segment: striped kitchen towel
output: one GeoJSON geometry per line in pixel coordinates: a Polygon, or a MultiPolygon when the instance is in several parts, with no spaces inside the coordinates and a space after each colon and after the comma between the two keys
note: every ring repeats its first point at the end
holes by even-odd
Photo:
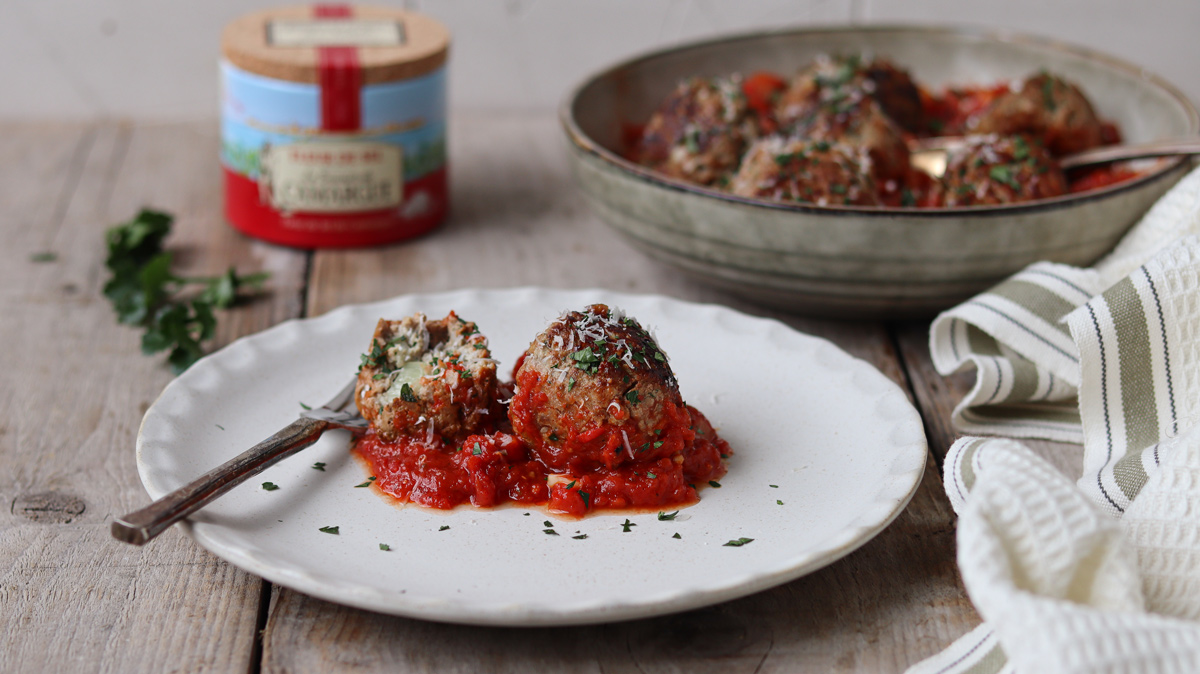
{"type": "Polygon", "coordinates": [[[1041,262],[937,318],[930,332],[934,365],[943,375],[974,365],[977,382],[953,413],[956,427],[968,433],[1072,441],[1084,444],[1084,473],[1075,485],[1015,440],[966,437],[952,445],[944,463],[944,487],[959,517],[958,561],[969,595],[986,622],[942,653],[911,668],[909,674],[1018,672],[1200,672],[1200,516],[1200,172],[1193,172],[1168,193],[1105,259],[1089,270],[1041,262]]]}

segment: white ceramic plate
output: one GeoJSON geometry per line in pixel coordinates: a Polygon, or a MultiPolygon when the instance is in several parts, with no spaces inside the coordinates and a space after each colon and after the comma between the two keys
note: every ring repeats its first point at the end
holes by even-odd
{"type": "Polygon", "coordinates": [[[405,296],[375,304],[345,307],[315,319],[292,321],[238,341],[196,364],[167,387],[144,419],[136,447],[140,476],[150,495],[156,499],[246,449],[296,418],[301,402],[320,405],[352,377],[378,318],[421,312],[440,317],[452,308],[481,327],[505,373],[535,335],[563,310],[601,301],[624,309],[654,331],[677,373],[684,399],[704,411],[736,451],[720,488],[703,488],[700,502],[667,522],[652,514],[627,515],[635,526],[622,530],[626,515],[598,514],[576,521],[552,518],[537,508],[436,510],[392,504],[373,489],[356,488],[367,476],[366,468],[347,451],[348,435],[339,431],[228,493],[181,526],[205,548],[245,570],[316,597],[380,612],[451,622],[499,625],[563,625],[627,619],[679,611],[743,596],[801,576],[845,556],[881,531],[904,508],[922,477],[927,450],[920,417],[899,388],[871,366],[828,343],[769,320],[750,317],[722,307],[602,291],[515,289],[405,296]],[[740,548],[723,545],[742,536],[754,541],[740,548]],[[270,493],[260,486],[267,480],[280,487],[270,493]],[[336,536],[318,530],[325,526],[340,527],[336,536]],[[546,519],[560,535],[544,534],[546,519]]]}

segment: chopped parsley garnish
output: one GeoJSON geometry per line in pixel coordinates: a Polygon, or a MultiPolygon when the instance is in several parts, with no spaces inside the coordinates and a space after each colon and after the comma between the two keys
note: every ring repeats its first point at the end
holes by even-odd
{"type": "Polygon", "coordinates": [[[307,411],[311,411],[313,408],[302,401],[299,401],[299,404],[303,409],[307,411]]]}
{"type": "Polygon", "coordinates": [[[784,502],[781,500],[776,499],[778,500],[775,502],[779,505],[784,505],[784,502]]]}
{"type": "Polygon", "coordinates": [[[681,539],[681,535],[677,532],[673,534],[672,538],[675,539],[681,539]]]}
{"type": "Polygon", "coordinates": [[[688,151],[693,154],[699,154],[701,150],[700,143],[700,135],[698,130],[692,130],[684,135],[684,144],[688,151]]]}
{"type": "Polygon", "coordinates": [[[569,379],[567,390],[570,391],[574,388],[576,381],[573,377],[569,379]]]}
{"type": "Polygon", "coordinates": [[[772,484],[767,485],[771,488],[778,488],[778,485],[772,484]]]}
{"type": "Polygon", "coordinates": [[[326,526],[319,528],[319,531],[328,534],[339,535],[339,526],[326,526]]]}
{"type": "Polygon", "coordinates": [[[558,532],[553,529],[544,529],[543,532],[544,534],[558,536],[558,532]]]}
{"type": "Polygon", "coordinates": [[[588,534],[579,534],[581,535],[572,536],[571,538],[575,540],[583,540],[588,538],[588,534]]]}
{"type": "Polygon", "coordinates": [[[576,362],[576,367],[582,370],[593,374],[597,372],[601,358],[593,350],[591,346],[588,346],[571,354],[571,358],[576,362]]]}
{"type": "Polygon", "coordinates": [[[574,480],[567,484],[566,489],[571,489],[575,486],[576,482],[574,480]]]}
{"type": "Polygon", "coordinates": [[[834,193],[840,195],[845,195],[847,192],[847,186],[839,184],[834,184],[830,186],[830,191],[834,193]]]}
{"type": "Polygon", "coordinates": [[[279,489],[278,485],[268,481],[262,483],[262,488],[266,491],[273,491],[279,489]]]}
{"type": "Polygon", "coordinates": [[[49,251],[34,253],[29,256],[29,260],[34,263],[47,263],[56,261],[58,257],[56,252],[49,251]]]}
{"type": "Polygon", "coordinates": [[[623,532],[627,533],[630,532],[632,527],[638,524],[631,522],[628,518],[621,524],[623,532]]]}
{"type": "Polygon", "coordinates": [[[1019,189],[1020,185],[1016,180],[1011,166],[1005,165],[995,165],[990,168],[989,175],[995,181],[1005,184],[1014,189],[1019,189]]]}
{"type": "Polygon", "coordinates": [[[475,442],[471,453],[475,456],[479,456],[483,453],[479,443],[475,442]]]}
{"type": "Polygon", "coordinates": [[[390,551],[391,549],[389,544],[384,543],[380,543],[378,548],[382,551],[390,551]]]}
{"type": "Polygon", "coordinates": [[[559,441],[559,437],[558,437],[556,432],[551,432],[549,436],[549,440],[553,442],[557,442],[559,441]]]}
{"type": "Polygon", "coordinates": [[[658,513],[657,518],[660,521],[669,521],[675,519],[679,512],[678,510],[670,513],[668,513],[661,511],[658,513]]]}
{"type": "Polygon", "coordinates": [[[655,441],[653,444],[654,448],[660,448],[664,443],[664,441],[658,440],[660,441],[655,441]]]}
{"type": "Polygon", "coordinates": [[[637,390],[631,390],[624,395],[625,399],[631,403],[636,404],[640,402],[640,399],[637,390]]]}
{"type": "Polygon", "coordinates": [[[1022,161],[1029,157],[1029,146],[1023,137],[1014,135],[1013,140],[1014,149],[1013,156],[1015,160],[1022,161]]]}
{"type": "Polygon", "coordinates": [[[823,152],[828,151],[832,148],[829,142],[823,141],[818,141],[813,144],[813,146],[816,150],[823,152]]]}
{"type": "Polygon", "coordinates": [[[583,500],[585,508],[586,509],[589,507],[590,497],[589,493],[582,490],[577,491],[583,500]]]}
{"type": "Polygon", "coordinates": [[[451,529],[449,525],[441,525],[438,530],[439,532],[451,529]]]}
{"type": "Polygon", "coordinates": [[[404,383],[401,388],[400,393],[400,398],[405,402],[414,403],[419,402],[411,387],[408,383],[404,383]]]}
{"type": "Polygon", "coordinates": [[[657,360],[661,362],[665,362],[666,361],[665,357],[661,352],[657,351],[656,351],[654,355],[655,360],[657,360]]]}
{"type": "Polygon", "coordinates": [[[750,538],[742,537],[740,538],[731,540],[723,544],[723,546],[732,547],[741,547],[754,541],[754,539],[750,538]]]}
{"type": "Polygon", "coordinates": [[[646,476],[651,479],[655,479],[657,476],[655,473],[647,471],[646,476]]]}
{"type": "Polygon", "coordinates": [[[362,488],[369,487],[372,482],[376,480],[376,476],[370,476],[367,480],[359,484],[355,485],[355,488],[362,488]]]}
{"type": "Polygon", "coordinates": [[[222,425],[218,424],[214,424],[216,427],[223,431],[226,430],[222,425]]]}
{"type": "Polygon", "coordinates": [[[313,464],[312,468],[316,470],[324,472],[325,470],[326,463],[322,462],[317,462],[313,464]]]}
{"type": "Polygon", "coordinates": [[[1051,76],[1046,76],[1042,83],[1041,87],[1044,105],[1046,109],[1052,112],[1056,110],[1057,106],[1054,96],[1054,80],[1051,76]]]}
{"type": "Polygon", "coordinates": [[[707,482],[711,487],[716,488],[720,488],[722,485],[718,482],[714,480],[711,480],[707,482]]]}

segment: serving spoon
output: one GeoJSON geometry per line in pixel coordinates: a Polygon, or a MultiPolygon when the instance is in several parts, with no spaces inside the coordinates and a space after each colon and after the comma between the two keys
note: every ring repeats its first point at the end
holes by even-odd
{"type": "MultiPolygon", "coordinates": [[[[1168,139],[1133,145],[1119,145],[1096,148],[1065,156],[1057,160],[1064,171],[1077,168],[1100,165],[1119,161],[1149,158],[1200,154],[1200,137],[1168,139]]],[[[910,161],[912,165],[937,179],[945,173],[948,153],[963,145],[966,140],[962,137],[945,136],[919,139],[912,146],[910,161]]]]}

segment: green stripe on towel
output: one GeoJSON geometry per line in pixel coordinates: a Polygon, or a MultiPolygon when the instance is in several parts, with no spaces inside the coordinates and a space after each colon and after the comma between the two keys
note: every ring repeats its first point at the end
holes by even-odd
{"type": "Polygon", "coordinates": [[[1076,306],[1044,287],[1029,281],[1014,279],[1002,283],[990,289],[987,293],[1007,299],[1023,307],[1054,329],[1069,336],[1069,328],[1060,322],[1061,318],[1076,308],[1076,306]]]}

